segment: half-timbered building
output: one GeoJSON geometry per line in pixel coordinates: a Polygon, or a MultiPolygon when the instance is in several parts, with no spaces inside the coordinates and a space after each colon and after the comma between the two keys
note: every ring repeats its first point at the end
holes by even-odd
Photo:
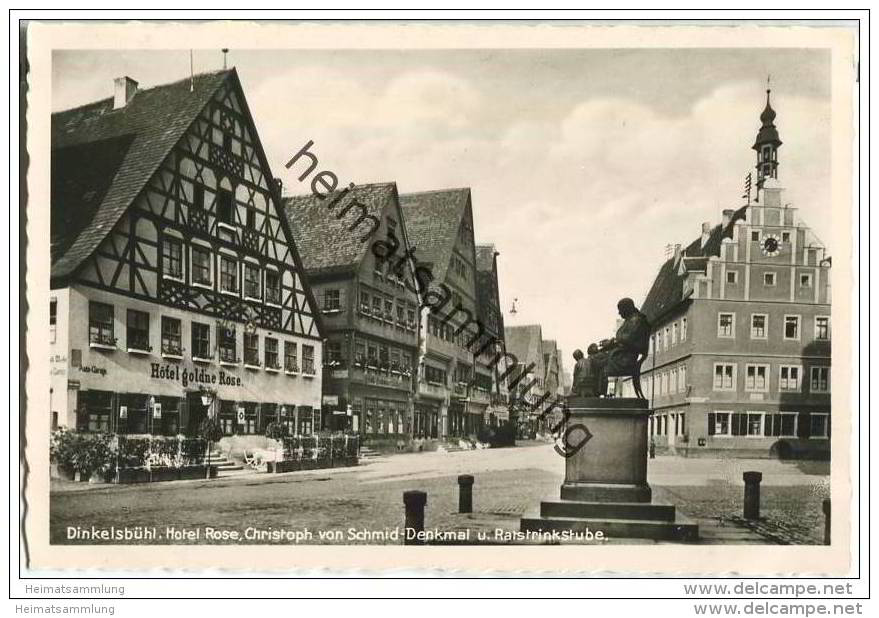
{"type": "Polygon", "coordinates": [[[260,433],[273,419],[283,422],[290,432],[308,433],[320,427],[322,340],[320,319],[286,220],[281,214],[279,189],[272,175],[235,69],[198,75],[166,85],[141,90],[129,77],[116,79],[113,97],[52,115],[50,336],[52,349],[51,406],[52,424],[81,430],[163,434],[194,433],[205,416],[217,416],[226,434],[260,433]]]}

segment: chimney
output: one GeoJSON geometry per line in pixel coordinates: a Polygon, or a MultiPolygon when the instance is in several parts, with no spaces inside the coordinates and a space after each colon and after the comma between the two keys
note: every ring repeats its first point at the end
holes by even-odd
{"type": "Polygon", "coordinates": [[[722,223],[725,228],[730,222],[734,213],[734,209],[726,209],[722,211],[722,223]]]}
{"type": "Polygon", "coordinates": [[[710,222],[703,222],[702,225],[701,243],[700,246],[703,247],[705,246],[710,236],[711,231],[711,227],[710,222]]]}
{"type": "Polygon", "coordinates": [[[127,76],[113,79],[115,88],[114,95],[114,105],[113,109],[119,109],[124,107],[130,102],[137,90],[138,83],[134,80],[127,76]]]}

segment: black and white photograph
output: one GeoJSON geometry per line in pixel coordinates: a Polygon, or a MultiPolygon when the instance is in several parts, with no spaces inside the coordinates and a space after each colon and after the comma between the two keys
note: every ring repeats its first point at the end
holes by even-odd
{"type": "Polygon", "coordinates": [[[143,24],[143,36],[129,38],[124,24],[46,25],[34,48],[59,38],[28,67],[45,99],[27,111],[40,134],[28,181],[43,185],[27,212],[44,234],[28,238],[28,254],[44,261],[30,274],[28,336],[50,362],[30,365],[27,418],[32,491],[44,491],[44,510],[30,511],[46,541],[45,565],[126,568],[126,556],[150,555],[151,566],[175,567],[213,546],[293,558],[291,547],[319,556],[331,546],[399,546],[430,565],[429,552],[486,551],[517,545],[521,554],[583,548],[563,569],[596,569],[591,552],[668,551],[659,570],[716,572],[733,563],[767,571],[809,572],[824,554],[828,571],[849,565],[852,432],[852,246],[852,88],[857,78],[857,32],[843,27],[787,39],[783,23],[744,29],[741,40],[691,27],[689,43],[649,42],[555,24],[413,24],[258,25],[236,22],[177,25],[143,24]],[[741,562],[713,564],[698,557],[733,549],[741,562]],[[792,546],[817,553],[796,561],[792,546]]]}

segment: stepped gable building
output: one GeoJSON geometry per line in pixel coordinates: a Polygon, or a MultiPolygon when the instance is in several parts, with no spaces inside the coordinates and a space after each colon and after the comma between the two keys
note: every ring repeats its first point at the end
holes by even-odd
{"type": "Polygon", "coordinates": [[[500,307],[497,257],[500,255],[493,244],[481,244],[476,246],[477,292],[477,305],[479,320],[485,330],[485,340],[491,339],[496,343],[477,356],[476,363],[479,368],[476,379],[482,380],[483,387],[488,386],[490,403],[487,413],[486,422],[492,427],[509,421],[507,380],[504,376],[507,369],[507,359],[505,355],[503,314],[500,307]],[[490,384],[484,379],[485,371],[490,374],[490,384]]]}
{"type": "Polygon", "coordinates": [[[415,406],[416,436],[435,437],[457,437],[475,434],[483,422],[487,401],[470,400],[470,385],[476,383],[476,374],[484,381],[490,375],[485,368],[474,369],[474,351],[467,344],[472,338],[477,319],[475,249],[470,188],[457,188],[400,195],[400,200],[416,262],[420,268],[430,270],[430,286],[425,298],[419,366],[419,378],[415,406]]]}
{"type": "Polygon", "coordinates": [[[286,424],[289,432],[308,433],[320,424],[322,334],[316,303],[302,275],[302,267],[286,220],[279,211],[279,196],[235,69],[199,75],[174,83],[141,90],[130,77],[116,79],[114,97],[51,115],[51,279],[50,316],[52,425],[82,430],[143,434],[194,434],[205,416],[217,416],[226,434],[260,434],[273,419],[286,424]]]}
{"type": "Polygon", "coordinates": [[[418,298],[413,284],[403,284],[411,265],[405,261],[401,270],[393,268],[410,247],[395,183],[357,185],[343,196],[341,190],[321,198],[312,195],[284,198],[285,211],[305,265],[308,280],[320,305],[325,326],[324,381],[324,409],[333,411],[328,421],[333,429],[348,428],[375,439],[397,439],[413,434],[414,371],[418,352],[418,298]],[[385,259],[387,246],[374,251],[378,239],[398,248],[390,258],[385,259]],[[368,225],[374,228],[370,239],[362,240],[368,225]],[[357,215],[364,215],[363,222],[357,223],[357,215]],[[331,210],[327,205],[336,202],[331,210]]]}
{"type": "Polygon", "coordinates": [[[684,248],[677,246],[673,256],[662,265],[642,307],[652,326],[651,351],[642,368],[642,382],[655,410],[650,429],[658,448],[685,455],[792,456],[829,457],[830,411],[831,308],[830,261],[823,244],[797,215],[797,210],[785,201],[778,180],[780,142],[768,96],[756,142],[759,199],[735,210],[724,210],[721,225],[702,224],[701,235],[684,248]]]}

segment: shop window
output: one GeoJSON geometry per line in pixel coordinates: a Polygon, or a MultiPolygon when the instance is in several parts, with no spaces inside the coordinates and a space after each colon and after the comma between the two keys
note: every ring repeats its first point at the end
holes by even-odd
{"type": "Polygon", "coordinates": [[[220,401],[218,415],[218,419],[224,435],[233,435],[237,433],[237,406],[234,401],[220,401]]]}
{"type": "Polygon", "coordinates": [[[708,415],[709,420],[708,433],[709,435],[718,436],[727,436],[731,435],[731,425],[730,420],[732,412],[715,412],[708,415]]]}
{"type": "Polygon", "coordinates": [[[148,406],[149,396],[144,394],[119,394],[119,417],[118,432],[126,434],[145,434],[149,433],[150,413],[148,406]]]}
{"type": "Polygon", "coordinates": [[[775,414],[767,414],[765,418],[764,435],[768,437],[797,437],[798,413],[794,412],[786,412],[775,414]]]}
{"type": "Polygon", "coordinates": [[[261,298],[261,275],[259,266],[245,261],[244,266],[244,293],[247,298],[258,300],[261,298]]]}
{"type": "Polygon", "coordinates": [[[112,393],[104,391],[83,391],[79,394],[82,400],[81,406],[80,425],[79,429],[83,431],[97,433],[110,431],[112,411],[112,393]]]}
{"type": "Polygon", "coordinates": [[[127,346],[129,350],[144,351],[148,352],[152,350],[149,344],[149,314],[145,312],[129,309],[127,311],[127,346]]]}
{"type": "Polygon", "coordinates": [[[175,237],[165,236],[163,240],[162,253],[163,272],[165,277],[183,281],[183,244],[181,240],[175,237]]]}
{"type": "Polygon", "coordinates": [[[266,302],[281,305],[281,293],[280,276],[278,272],[266,269],[265,280],[266,302]]]}
{"type": "Polygon", "coordinates": [[[213,357],[210,347],[210,327],[206,324],[192,322],[192,331],[191,335],[192,351],[192,357],[199,359],[209,359],[213,357]]]}
{"type": "Polygon", "coordinates": [[[112,305],[95,301],[89,301],[89,336],[90,344],[111,347],[115,347],[116,343],[116,339],[114,336],[114,310],[112,305]]]}
{"type": "Polygon", "coordinates": [[[181,325],[181,320],[162,315],[161,322],[161,348],[162,354],[174,356],[182,356],[181,325]]]}

